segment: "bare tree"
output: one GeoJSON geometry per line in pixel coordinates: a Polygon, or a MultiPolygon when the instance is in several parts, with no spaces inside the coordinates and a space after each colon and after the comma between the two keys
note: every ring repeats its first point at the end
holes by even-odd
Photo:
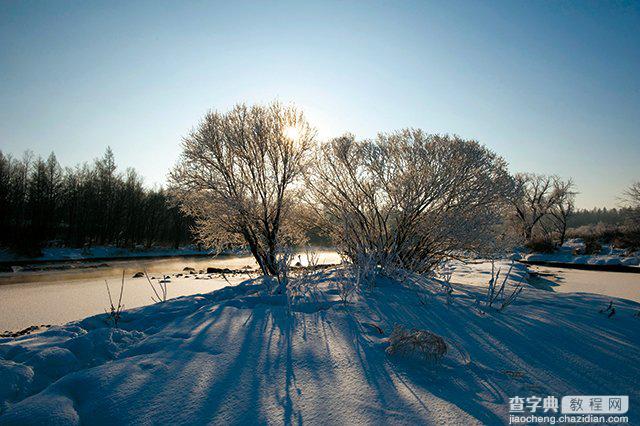
{"type": "Polygon", "coordinates": [[[559,245],[562,246],[566,239],[567,225],[569,217],[573,215],[575,211],[575,192],[571,191],[573,184],[571,180],[568,180],[566,188],[560,188],[559,190],[562,195],[555,206],[550,210],[551,222],[553,225],[554,232],[557,233],[559,245]]]}
{"type": "Polygon", "coordinates": [[[625,198],[628,203],[634,208],[640,208],[640,180],[632,184],[625,192],[625,198]]]}
{"type": "Polygon", "coordinates": [[[237,105],[228,113],[208,112],[196,129],[183,139],[181,159],[170,175],[172,191],[186,213],[196,218],[198,237],[209,247],[223,248],[231,245],[248,246],[264,275],[279,276],[278,257],[280,246],[295,239],[295,224],[291,219],[301,187],[298,183],[306,165],[308,151],[315,138],[315,130],[310,127],[302,113],[295,108],[273,103],[262,106],[237,105]]]}
{"type": "Polygon", "coordinates": [[[105,155],[91,164],[62,169],[53,153],[45,159],[26,153],[24,160],[18,160],[0,153],[0,246],[7,247],[24,255],[40,255],[41,248],[53,241],[67,246],[88,248],[93,244],[100,243],[130,248],[142,243],[147,247],[157,243],[172,244],[176,247],[193,241],[189,229],[190,221],[182,215],[162,188],[146,189],[141,178],[133,169],[127,169],[125,173],[116,172],[114,155],[108,148],[105,155]]]}
{"type": "MultiPolygon", "coordinates": [[[[571,188],[574,186],[572,180],[564,181],[556,176],[552,176],[524,173],[516,175],[517,190],[511,200],[514,210],[515,221],[520,230],[525,241],[530,242],[534,235],[534,231],[544,218],[551,214],[551,212],[572,198],[571,188]]],[[[570,207],[565,204],[566,208],[570,207]]]]}
{"type": "Polygon", "coordinates": [[[631,220],[636,230],[640,227],[640,181],[633,183],[625,193],[625,198],[631,209],[631,220]]]}
{"type": "Polygon", "coordinates": [[[629,250],[637,249],[640,248],[640,181],[636,181],[625,191],[623,200],[628,207],[627,219],[624,227],[626,235],[625,236],[626,244],[629,250]]]}
{"type": "Polygon", "coordinates": [[[324,143],[318,150],[308,181],[311,197],[311,204],[341,252],[355,264],[361,259],[375,259],[376,264],[384,268],[393,266],[420,272],[431,270],[445,258],[461,254],[463,250],[473,250],[481,247],[500,217],[498,211],[513,188],[504,160],[476,142],[463,140],[455,136],[429,135],[420,130],[408,129],[389,134],[381,134],[374,140],[357,141],[351,134],[324,143]]]}

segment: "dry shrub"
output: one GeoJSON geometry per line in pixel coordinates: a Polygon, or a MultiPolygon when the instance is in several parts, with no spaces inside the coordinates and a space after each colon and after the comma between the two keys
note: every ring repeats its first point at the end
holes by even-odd
{"type": "Polygon", "coordinates": [[[546,238],[540,238],[538,239],[534,239],[526,243],[526,247],[530,250],[535,253],[552,253],[556,251],[556,245],[550,239],[546,238]]]}
{"type": "Polygon", "coordinates": [[[349,302],[352,296],[356,289],[356,285],[354,281],[350,279],[343,279],[338,280],[336,284],[341,302],[345,305],[349,302]]]}
{"type": "Polygon", "coordinates": [[[376,278],[376,267],[375,262],[369,261],[363,262],[356,264],[345,263],[336,269],[336,286],[341,302],[346,305],[350,300],[355,291],[360,288],[373,288],[376,278]]]}
{"type": "Polygon", "coordinates": [[[105,310],[108,316],[106,320],[109,323],[113,325],[113,327],[117,328],[119,323],[124,306],[122,302],[125,278],[125,271],[123,271],[120,290],[117,305],[115,305],[110,290],[109,286],[107,281],[105,280],[109,301],[110,302],[109,311],[105,310]]]}
{"type": "Polygon", "coordinates": [[[143,275],[146,278],[154,293],[154,296],[151,296],[153,301],[156,303],[162,303],[166,302],[167,298],[168,290],[167,285],[168,281],[165,279],[158,280],[158,284],[159,288],[157,289],[148,275],[145,268],[143,275]]]}
{"type": "Polygon", "coordinates": [[[506,294],[506,285],[514,265],[513,261],[509,269],[498,287],[498,282],[501,270],[499,268],[496,274],[494,261],[492,260],[491,278],[489,284],[485,300],[485,308],[491,308],[496,301],[500,299],[501,301],[501,305],[498,309],[498,311],[502,311],[516,300],[524,288],[523,279],[522,277],[517,284],[512,287],[511,293],[506,294]]]}
{"type": "Polygon", "coordinates": [[[415,355],[423,357],[427,360],[432,361],[440,361],[447,352],[447,346],[443,338],[429,331],[414,329],[409,330],[402,326],[396,325],[393,330],[389,338],[389,345],[386,350],[388,354],[393,355],[397,354],[404,355],[415,355]]]}
{"type": "Polygon", "coordinates": [[[585,244],[584,253],[587,255],[593,255],[598,254],[602,251],[602,246],[598,240],[594,238],[590,238],[585,240],[585,244]]]}

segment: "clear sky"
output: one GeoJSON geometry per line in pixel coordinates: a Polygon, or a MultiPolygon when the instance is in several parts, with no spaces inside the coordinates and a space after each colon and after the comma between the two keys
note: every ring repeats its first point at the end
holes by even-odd
{"type": "Polygon", "coordinates": [[[631,181],[640,179],[640,2],[495,1],[279,2],[147,1],[0,1],[0,150],[19,156],[26,148],[44,156],[53,150],[65,166],[99,157],[110,144],[121,167],[134,166],[149,185],[162,184],[179,151],[179,141],[208,109],[226,109],[238,102],[266,102],[276,99],[303,108],[323,139],[349,131],[361,138],[404,127],[419,127],[431,132],[452,133],[479,140],[506,158],[513,172],[528,171],[573,177],[580,192],[577,202],[580,207],[617,206],[617,197],[631,181]]]}

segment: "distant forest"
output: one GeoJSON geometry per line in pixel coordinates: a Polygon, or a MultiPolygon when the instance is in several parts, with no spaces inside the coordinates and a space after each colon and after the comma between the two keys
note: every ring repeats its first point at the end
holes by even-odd
{"type": "Polygon", "coordinates": [[[172,204],[164,189],[145,189],[142,179],[133,168],[118,173],[112,150],[108,148],[103,156],[90,164],[85,163],[72,168],[62,168],[52,152],[46,160],[27,152],[20,160],[0,152],[0,246],[28,255],[39,255],[42,247],[46,245],[56,245],[68,247],[88,247],[94,245],[114,245],[126,247],[162,245],[177,247],[194,241],[190,230],[192,223],[182,215],[178,207],[172,204]]]}
{"type": "Polygon", "coordinates": [[[613,208],[609,209],[605,208],[594,208],[592,209],[578,209],[568,218],[567,222],[568,228],[576,228],[581,226],[601,223],[609,225],[620,225],[625,223],[629,219],[630,210],[626,208],[613,208]]]}

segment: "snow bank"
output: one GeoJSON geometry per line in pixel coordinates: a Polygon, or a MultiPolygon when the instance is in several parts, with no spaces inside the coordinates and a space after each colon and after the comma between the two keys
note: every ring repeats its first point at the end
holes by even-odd
{"type": "MultiPolygon", "coordinates": [[[[631,401],[638,401],[640,330],[635,314],[640,308],[638,303],[615,299],[616,314],[611,319],[597,312],[611,299],[591,294],[558,294],[527,287],[519,299],[504,312],[481,313],[475,302],[487,291],[482,287],[456,285],[450,305],[434,280],[424,285],[404,284],[381,278],[373,290],[358,292],[346,307],[340,302],[333,275],[326,273],[313,285],[289,298],[266,295],[252,282],[203,295],[191,296],[125,312],[119,330],[107,327],[101,315],[17,339],[0,339],[0,424],[164,424],[220,424],[265,423],[358,424],[385,423],[408,424],[502,424],[508,421],[508,397],[593,394],[630,395],[631,401]],[[428,330],[444,338],[449,350],[439,364],[386,354],[387,339],[395,325],[428,330]]],[[[518,264],[511,279],[526,278],[526,270],[518,264]]],[[[631,425],[638,420],[633,405],[629,413],[631,425]]],[[[486,270],[479,273],[488,280],[486,270]]]]}
{"type": "Polygon", "coordinates": [[[561,263],[585,264],[600,265],[612,265],[635,266],[640,265],[640,257],[636,256],[624,257],[617,255],[580,255],[576,256],[560,252],[547,254],[539,253],[528,254],[523,256],[521,260],[530,261],[539,261],[561,263]]]}
{"type": "Polygon", "coordinates": [[[624,250],[614,248],[610,246],[603,246],[601,253],[592,255],[586,255],[576,254],[584,250],[584,243],[579,239],[573,239],[568,241],[554,253],[540,253],[522,254],[520,258],[525,261],[537,262],[568,263],[578,264],[609,265],[640,266],[640,252],[630,256],[625,256],[624,250]]]}

